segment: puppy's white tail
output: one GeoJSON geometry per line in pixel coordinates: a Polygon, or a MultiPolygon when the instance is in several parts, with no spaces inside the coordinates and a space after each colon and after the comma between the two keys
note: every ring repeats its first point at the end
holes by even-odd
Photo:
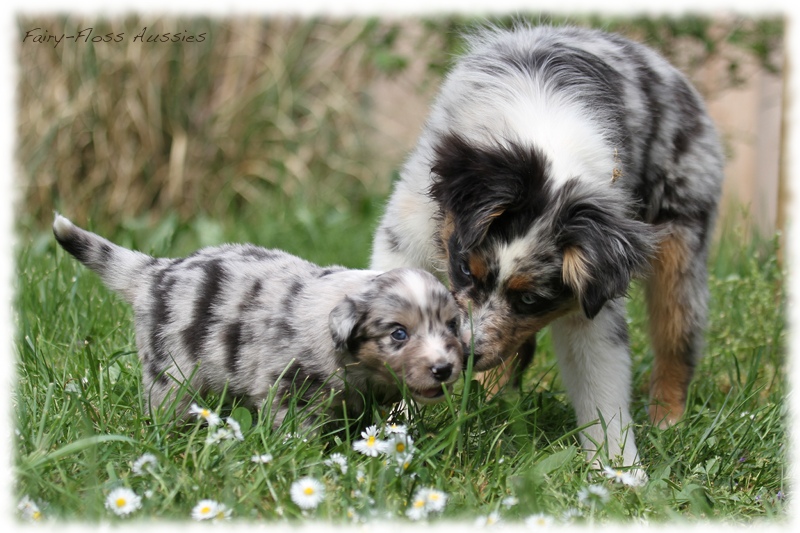
{"type": "Polygon", "coordinates": [[[97,273],[109,288],[120,293],[132,305],[137,286],[145,279],[144,275],[145,267],[156,261],[148,255],[121,247],[96,234],[79,228],[66,218],[56,213],[53,228],[55,238],[64,249],[89,268],[97,273]]]}

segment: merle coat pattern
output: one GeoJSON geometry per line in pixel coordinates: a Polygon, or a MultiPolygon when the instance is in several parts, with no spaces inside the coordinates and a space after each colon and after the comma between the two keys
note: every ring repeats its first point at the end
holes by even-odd
{"type": "MultiPolygon", "coordinates": [[[[445,277],[464,312],[471,308],[475,369],[512,368],[533,355],[536,331],[550,324],[562,379],[581,425],[604,419],[607,432],[597,422],[580,435],[588,452],[604,445],[604,455],[630,466],[640,461],[630,427],[629,399],[631,378],[624,296],[632,278],[644,278],[655,359],[650,383],[652,421],[662,427],[673,424],[684,412],[687,389],[700,353],[708,299],[706,261],[723,175],[723,158],[716,132],[701,99],[685,77],[652,50],[617,35],[576,27],[518,26],[510,30],[487,28],[467,37],[469,47],[446,78],[416,146],[405,164],[374,238],[371,268],[422,267],[445,277]]],[[[469,347],[469,320],[465,320],[464,342],[469,347]]]]}
{"type": "Polygon", "coordinates": [[[460,314],[452,296],[434,276],[422,270],[396,269],[385,273],[336,267],[323,268],[281,251],[240,244],[206,248],[180,259],[155,258],[116,245],[97,235],[79,228],[58,214],[53,227],[57,241],[73,256],[100,275],[101,279],[133,306],[137,346],[143,369],[143,381],[149,410],[168,406],[185,380],[199,393],[224,391],[242,398],[259,408],[275,385],[274,424],[279,425],[285,416],[288,397],[296,395],[297,405],[312,410],[333,396],[332,407],[341,408],[343,400],[351,417],[361,413],[365,395],[371,392],[380,403],[400,401],[402,385],[416,401],[427,403],[443,398],[443,385],[450,386],[461,373],[463,353],[458,337],[460,314]]]}

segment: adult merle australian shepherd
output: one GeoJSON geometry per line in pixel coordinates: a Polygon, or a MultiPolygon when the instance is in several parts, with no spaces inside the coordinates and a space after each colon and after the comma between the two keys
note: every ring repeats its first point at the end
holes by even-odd
{"type": "Polygon", "coordinates": [[[516,371],[534,355],[536,332],[549,324],[562,379],[581,426],[595,423],[580,433],[589,458],[632,465],[640,462],[630,426],[631,369],[624,297],[632,278],[644,279],[654,357],[650,386],[650,420],[662,428],[677,422],[684,411],[688,386],[701,350],[707,311],[707,254],[723,176],[723,158],[718,137],[699,95],[680,72],[649,48],[613,34],[581,28],[518,25],[512,29],[484,28],[467,37],[469,47],[446,78],[416,146],[403,167],[374,239],[371,268],[383,270],[403,266],[422,267],[445,277],[466,317],[462,339],[474,352],[474,369],[485,370],[501,365],[516,371]]]}

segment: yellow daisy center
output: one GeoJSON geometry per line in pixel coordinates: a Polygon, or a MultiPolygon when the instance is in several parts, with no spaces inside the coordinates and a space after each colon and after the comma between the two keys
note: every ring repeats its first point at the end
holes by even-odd
{"type": "Polygon", "coordinates": [[[211,510],[212,509],[208,506],[205,506],[200,509],[200,513],[203,514],[209,514],[211,510]]]}
{"type": "Polygon", "coordinates": [[[423,500],[416,500],[413,504],[414,507],[417,508],[423,507],[425,505],[425,501],[423,500]]]}
{"type": "Polygon", "coordinates": [[[202,415],[205,419],[206,418],[210,416],[210,411],[207,409],[203,409],[201,412],[201,417],[202,415]]]}
{"type": "Polygon", "coordinates": [[[396,446],[396,449],[398,453],[402,453],[405,449],[406,448],[404,443],[400,442],[398,442],[396,446]]]}
{"type": "Polygon", "coordinates": [[[438,501],[439,497],[439,494],[435,493],[433,493],[429,495],[429,499],[432,501],[438,501]]]}
{"type": "Polygon", "coordinates": [[[312,487],[306,487],[303,492],[307,496],[312,496],[315,492],[314,488],[312,487]]]}
{"type": "Polygon", "coordinates": [[[125,506],[127,502],[125,498],[123,497],[121,497],[116,499],[115,503],[118,508],[124,507],[125,506]]]}
{"type": "Polygon", "coordinates": [[[369,446],[371,447],[375,445],[376,438],[373,436],[369,436],[367,440],[367,446],[369,446]]]}
{"type": "Polygon", "coordinates": [[[32,516],[34,520],[39,520],[41,517],[41,512],[39,511],[35,511],[32,516]]]}

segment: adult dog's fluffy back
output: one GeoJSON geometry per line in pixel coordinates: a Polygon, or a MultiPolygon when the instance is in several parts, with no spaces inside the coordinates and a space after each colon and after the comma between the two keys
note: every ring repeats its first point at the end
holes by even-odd
{"type": "MultiPolygon", "coordinates": [[[[423,151],[437,148],[442,133],[457,133],[474,144],[495,147],[516,143],[524,148],[537,147],[550,166],[548,177],[554,184],[562,184],[571,178],[606,181],[616,167],[625,175],[624,183],[629,187],[665,178],[657,175],[657,168],[667,166],[667,160],[692,166],[683,169],[692,171],[694,186],[706,192],[704,207],[713,209],[719,185],[719,167],[722,157],[714,128],[700,97],[683,75],[652,50],[616,35],[580,28],[542,27],[518,27],[513,31],[489,30],[479,31],[468,37],[469,51],[448,75],[432,111],[426,132],[435,136],[429,146],[419,146],[423,151]]],[[[692,195],[693,204],[702,200],[692,195]]]]}
{"type": "MultiPolygon", "coordinates": [[[[418,266],[445,273],[462,309],[470,310],[474,335],[463,333],[475,353],[475,369],[483,370],[533,355],[536,331],[551,323],[562,376],[582,425],[597,419],[598,411],[607,423],[610,456],[623,452],[627,465],[637,457],[632,435],[623,429],[631,420],[627,408],[630,383],[627,331],[622,298],[632,278],[645,277],[655,358],[651,388],[653,421],[665,426],[683,413],[687,387],[699,354],[706,317],[706,255],[720,192],[723,158],[716,132],[699,95],[680,72],[652,50],[617,35],[577,27],[517,27],[512,30],[483,29],[467,37],[468,50],[446,77],[418,143],[403,168],[375,238],[371,267],[418,266]]],[[[597,426],[586,431],[589,450],[607,437],[597,426]]]]}

